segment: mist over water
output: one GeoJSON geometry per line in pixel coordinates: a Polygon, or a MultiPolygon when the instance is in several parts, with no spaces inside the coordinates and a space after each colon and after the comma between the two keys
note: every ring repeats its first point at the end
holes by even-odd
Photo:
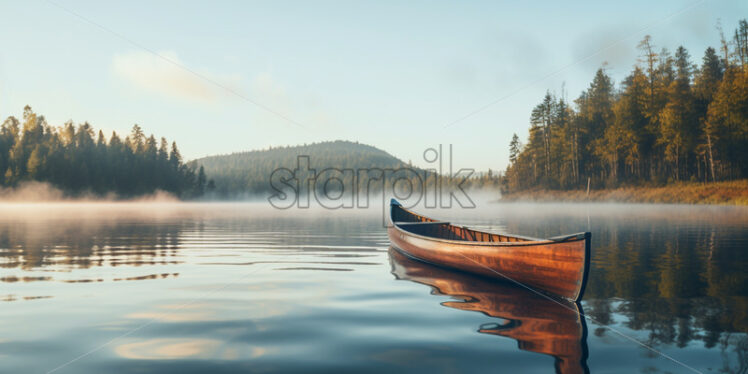
{"type": "Polygon", "coordinates": [[[542,305],[521,289],[409,261],[392,254],[382,219],[383,208],[374,204],[368,209],[274,209],[267,203],[81,202],[0,203],[0,372],[35,372],[78,373],[119,372],[353,371],[360,372],[404,371],[427,372],[471,371],[550,372],[589,367],[590,372],[687,372],[685,368],[606,329],[607,325],[699,371],[744,372],[748,364],[748,279],[744,269],[748,263],[748,209],[738,207],[596,204],[491,204],[480,198],[475,209],[413,209],[430,216],[477,228],[536,237],[546,237],[588,230],[592,232],[592,269],[582,308],[593,320],[585,322],[585,334],[565,335],[552,350],[533,338],[529,326],[578,326],[567,312],[542,305]]]}
{"type": "Polygon", "coordinates": [[[179,202],[178,198],[168,192],[157,190],[151,193],[130,198],[124,198],[114,193],[109,193],[105,195],[98,195],[91,192],[69,196],[65,192],[46,182],[28,181],[20,184],[14,187],[0,187],[0,204],[15,203],[69,202],[70,203],[76,202],[80,203],[121,201],[124,202],[179,202]]]}

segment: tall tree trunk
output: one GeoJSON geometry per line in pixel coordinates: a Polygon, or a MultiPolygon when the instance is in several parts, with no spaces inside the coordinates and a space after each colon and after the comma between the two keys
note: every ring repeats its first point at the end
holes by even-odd
{"type": "Polygon", "coordinates": [[[715,182],[716,178],[714,170],[714,163],[712,150],[712,146],[711,137],[709,133],[707,133],[707,139],[708,151],[710,166],[710,168],[712,176],[712,181],[715,182]]]}
{"type": "Polygon", "coordinates": [[[680,158],[680,148],[678,144],[676,144],[675,149],[676,147],[676,152],[675,171],[676,181],[679,181],[680,179],[680,166],[679,168],[680,162],[679,164],[680,158]]]}

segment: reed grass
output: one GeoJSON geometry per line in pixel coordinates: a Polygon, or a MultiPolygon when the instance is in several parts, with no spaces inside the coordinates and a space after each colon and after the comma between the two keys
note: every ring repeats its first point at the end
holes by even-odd
{"type": "Polygon", "coordinates": [[[748,179],[742,180],[708,183],[681,182],[662,186],[653,187],[642,186],[622,187],[611,189],[591,189],[588,197],[585,190],[531,190],[514,192],[503,195],[501,201],[558,201],[581,202],[589,201],[606,202],[655,203],[690,204],[739,205],[748,206],[748,179]]]}

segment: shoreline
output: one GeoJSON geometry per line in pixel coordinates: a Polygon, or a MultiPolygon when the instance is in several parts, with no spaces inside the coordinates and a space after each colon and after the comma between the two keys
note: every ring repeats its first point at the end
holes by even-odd
{"type": "Polygon", "coordinates": [[[748,180],[736,180],[738,181],[715,182],[710,183],[682,182],[657,187],[649,186],[636,186],[591,190],[588,197],[586,190],[552,190],[540,189],[508,193],[503,194],[499,202],[518,202],[522,201],[535,202],[603,202],[638,203],[669,204],[688,204],[748,206],[748,180]]]}

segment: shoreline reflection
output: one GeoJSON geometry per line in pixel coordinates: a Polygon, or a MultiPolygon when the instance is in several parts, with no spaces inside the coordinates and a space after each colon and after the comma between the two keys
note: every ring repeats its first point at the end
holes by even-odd
{"type": "Polygon", "coordinates": [[[480,325],[478,333],[503,336],[516,340],[521,350],[549,355],[555,358],[555,369],[557,373],[588,373],[587,325],[579,313],[583,313],[581,305],[572,302],[554,301],[513,285],[497,282],[480,277],[427,264],[410,258],[391,247],[388,252],[393,275],[400,280],[407,280],[430,286],[437,295],[451,296],[462,301],[447,301],[440,304],[444,306],[462,310],[479,312],[505,321],[480,325]]]}

